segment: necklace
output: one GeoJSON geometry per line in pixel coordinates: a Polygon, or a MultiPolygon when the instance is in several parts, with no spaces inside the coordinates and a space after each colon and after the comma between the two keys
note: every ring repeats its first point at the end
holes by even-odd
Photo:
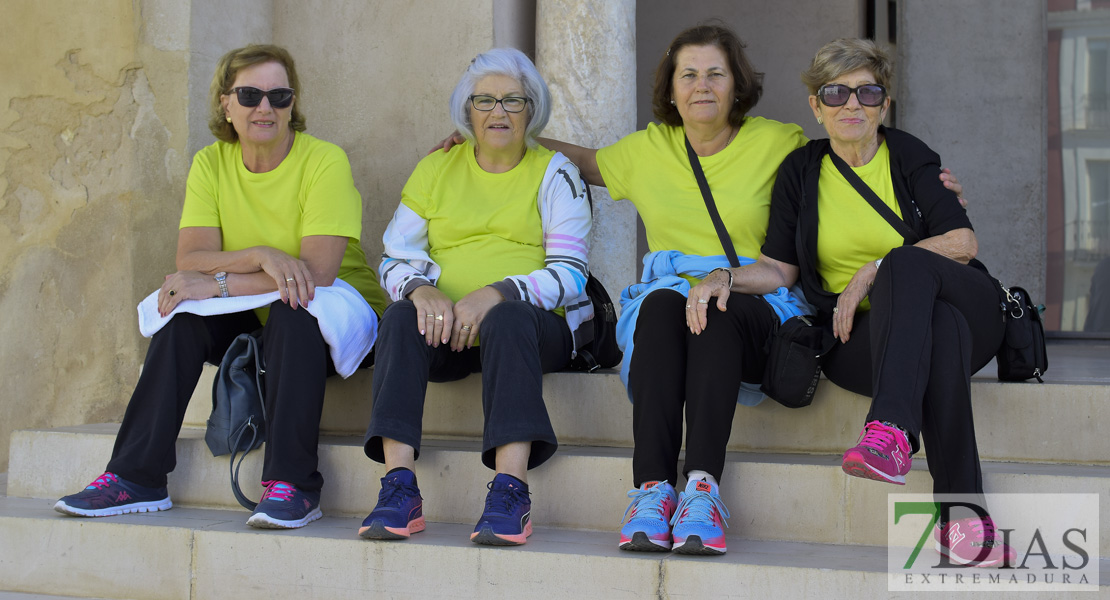
{"type": "MultiPolygon", "coordinates": [[[[738,130],[732,130],[729,137],[725,144],[722,148],[722,150],[728,147],[731,142],[737,134],[738,130]]],[[[731,130],[731,126],[730,129],[731,130]]]]}

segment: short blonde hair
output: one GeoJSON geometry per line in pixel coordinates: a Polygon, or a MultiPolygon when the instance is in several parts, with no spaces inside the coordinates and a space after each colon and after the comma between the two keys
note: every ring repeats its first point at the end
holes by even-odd
{"type": "Polygon", "coordinates": [[[841,38],[824,45],[815,55],[809,68],[801,74],[801,78],[811,94],[816,94],[819,88],[840,76],[861,69],[868,69],[876,78],[875,82],[889,89],[893,73],[893,62],[888,53],[870,39],[841,38]]]}
{"type": "MultiPolygon", "coordinates": [[[[208,127],[217,139],[227,142],[238,142],[238,134],[231,123],[227,122],[220,96],[229,94],[239,71],[245,68],[260,64],[274,62],[282,65],[287,73],[290,86],[298,97],[302,93],[293,60],[289,52],[278,45],[252,45],[232,50],[226,54],[219,60],[210,86],[208,127]]],[[[292,110],[290,124],[291,129],[301,132],[305,131],[306,125],[305,117],[298,107],[300,103],[294,103],[292,110]]]]}

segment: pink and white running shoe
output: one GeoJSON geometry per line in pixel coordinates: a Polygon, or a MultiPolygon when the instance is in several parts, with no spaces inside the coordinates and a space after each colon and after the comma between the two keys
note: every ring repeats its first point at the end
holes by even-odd
{"type": "Polygon", "coordinates": [[[856,446],[846,451],[842,459],[842,468],[845,473],[856,477],[904,485],[905,481],[905,474],[909,472],[912,461],[910,454],[910,446],[906,436],[899,428],[887,425],[877,421],[870,421],[865,427],[856,446]]]}

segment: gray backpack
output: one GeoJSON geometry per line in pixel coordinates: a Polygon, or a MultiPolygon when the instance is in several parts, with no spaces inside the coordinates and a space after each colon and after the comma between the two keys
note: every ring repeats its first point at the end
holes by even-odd
{"type": "Polygon", "coordinates": [[[207,423],[205,440],[214,457],[231,453],[229,468],[233,493],[240,504],[252,511],[257,504],[244,496],[238,482],[239,468],[248,453],[262,445],[265,440],[264,376],[265,369],[261,346],[261,329],[253,333],[242,333],[234,339],[221,361],[213,386],[213,408],[207,423]],[[243,452],[237,465],[235,459],[239,452],[243,452]]]}

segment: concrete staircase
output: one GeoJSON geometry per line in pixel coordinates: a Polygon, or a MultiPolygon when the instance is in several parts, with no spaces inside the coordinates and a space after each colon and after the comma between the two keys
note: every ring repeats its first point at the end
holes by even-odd
{"type": "MultiPolygon", "coordinates": [[[[369,384],[373,371],[329,382],[321,450],[324,519],[296,531],[260,531],[245,526],[248,513],[237,505],[229,489],[227,457],[212,458],[203,441],[203,424],[209,410],[212,367],[198,387],[178,444],[178,469],[169,477],[173,511],[97,519],[68,518],[51,510],[58,496],[77,491],[104,469],[118,425],[105,423],[13,434],[6,487],[0,478],[0,600],[48,595],[106,598],[403,598],[410,597],[567,598],[682,597],[819,598],[901,597],[886,591],[887,493],[932,491],[925,460],[919,454],[904,489],[848,477],[839,469],[839,454],[856,439],[869,401],[823,382],[813,406],[795,412],[768,401],[755,408],[738,407],[721,491],[731,512],[728,555],[713,558],[619,552],[616,535],[631,486],[631,409],[616,373],[546,375],[545,398],[562,445],[555,458],[529,475],[536,532],[523,548],[484,548],[468,542],[492,474],[479,462],[480,378],[430,386],[425,417],[425,447],[417,468],[429,529],[404,542],[370,542],[357,538],[357,527],[375,502],[383,467],[364,458],[360,442],[370,411],[369,384]]],[[[1110,556],[1110,439],[1103,426],[1110,414],[1110,355],[1105,346],[1054,351],[1047,384],[998,384],[989,365],[973,382],[978,438],[987,492],[1083,492],[1100,494],[1100,553],[1110,556]]],[[[259,480],[262,453],[254,452],[244,465],[241,482],[259,480]]],[[[1102,583],[1110,584],[1110,559],[1101,559],[1102,583]]],[[[1021,598],[1060,597],[1044,592],[1021,594],[1021,598]]],[[[1110,597],[1110,586],[1104,584],[1093,597],[1110,597]]],[[[247,492],[257,497],[262,488],[251,484],[247,492]]]]}

